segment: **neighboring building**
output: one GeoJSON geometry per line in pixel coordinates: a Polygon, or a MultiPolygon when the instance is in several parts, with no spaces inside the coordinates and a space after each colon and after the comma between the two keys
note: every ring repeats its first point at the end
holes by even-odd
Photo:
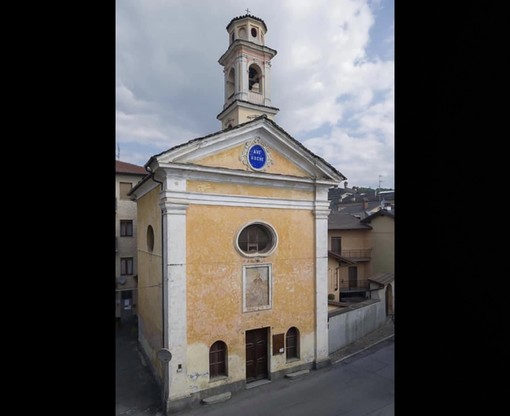
{"type": "Polygon", "coordinates": [[[368,216],[361,220],[360,223],[371,227],[370,236],[371,234],[372,255],[371,264],[373,273],[395,273],[394,263],[395,257],[395,242],[394,238],[395,234],[394,227],[394,211],[386,209],[381,209],[368,216]]]}
{"type": "Polygon", "coordinates": [[[380,295],[380,288],[390,292],[385,294],[386,300],[391,294],[391,299],[386,301],[391,304],[388,309],[387,315],[393,315],[394,281],[394,215],[391,210],[379,208],[369,215],[363,210],[359,211],[359,207],[349,203],[341,212],[331,212],[328,221],[328,293],[331,300],[338,302],[358,302],[367,299],[382,299],[380,295]]]}
{"type": "Polygon", "coordinates": [[[115,315],[117,319],[130,316],[136,314],[137,294],[137,235],[136,231],[137,215],[137,203],[131,200],[128,194],[132,189],[147,173],[144,168],[139,166],[117,160],[115,168],[116,170],[115,181],[115,211],[116,215],[115,224],[115,259],[116,263],[115,270],[115,298],[116,304],[115,315]]]}
{"type": "Polygon", "coordinates": [[[214,394],[242,389],[253,383],[281,377],[290,372],[329,365],[328,334],[327,269],[329,204],[328,189],[337,185],[346,178],[326,161],[317,156],[288,134],[271,119],[278,110],[270,105],[269,60],[277,53],[264,45],[266,24],[257,17],[246,15],[232,19],[227,28],[231,45],[219,61],[225,68],[225,106],[218,116],[223,130],[177,146],[152,157],[145,165],[150,174],[131,191],[138,204],[138,236],[139,286],[145,288],[138,296],[139,343],[148,363],[161,383],[166,411],[178,411],[214,394]]]}
{"type": "Polygon", "coordinates": [[[369,285],[368,278],[372,272],[371,262],[372,252],[371,226],[361,223],[359,218],[351,214],[331,212],[328,219],[328,293],[334,295],[333,301],[359,301],[368,297],[369,285]]]}
{"type": "MultiPolygon", "coordinates": [[[[358,211],[363,211],[370,213],[374,212],[382,207],[388,210],[394,209],[394,198],[395,190],[390,190],[382,191],[378,189],[376,191],[369,188],[362,188],[355,186],[349,188],[346,180],[343,187],[331,188],[329,191],[328,198],[330,201],[330,208],[332,212],[347,212],[345,207],[363,207],[358,211]]],[[[353,213],[351,208],[349,212],[353,213]]]]}

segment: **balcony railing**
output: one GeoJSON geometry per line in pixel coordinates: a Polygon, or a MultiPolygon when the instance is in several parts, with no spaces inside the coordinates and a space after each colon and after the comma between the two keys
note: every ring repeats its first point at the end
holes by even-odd
{"type": "Polygon", "coordinates": [[[342,250],[341,252],[341,256],[351,260],[370,260],[371,258],[371,249],[353,249],[349,250],[342,250]]]}
{"type": "Polygon", "coordinates": [[[338,286],[341,293],[350,292],[362,292],[369,290],[369,281],[366,279],[358,279],[350,281],[347,279],[339,279],[338,286]]]}

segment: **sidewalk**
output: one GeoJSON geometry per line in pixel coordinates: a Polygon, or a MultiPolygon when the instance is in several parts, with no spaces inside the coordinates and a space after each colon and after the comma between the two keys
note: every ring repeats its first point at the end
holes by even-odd
{"type": "Polygon", "coordinates": [[[384,340],[391,338],[394,334],[394,324],[393,319],[387,318],[386,322],[379,328],[369,333],[363,337],[352,343],[330,354],[331,363],[334,364],[350,357],[384,340]]]}

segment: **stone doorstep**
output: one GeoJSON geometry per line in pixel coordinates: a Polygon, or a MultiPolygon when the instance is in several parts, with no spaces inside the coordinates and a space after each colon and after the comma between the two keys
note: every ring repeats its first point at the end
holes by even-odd
{"type": "MultiPolygon", "coordinates": [[[[224,402],[230,399],[232,394],[231,392],[227,392],[215,395],[205,398],[201,399],[201,403],[205,405],[209,405],[217,403],[224,402]]],[[[286,374],[285,377],[290,379],[294,379],[300,377],[309,373],[311,371],[308,369],[295,372],[286,374]]],[[[247,385],[247,388],[255,387],[260,385],[265,384],[270,382],[270,380],[261,380],[258,382],[249,383],[252,385],[247,385]]]]}
{"type": "Polygon", "coordinates": [[[231,392],[227,392],[212,396],[202,399],[201,402],[202,404],[208,405],[226,401],[230,399],[231,397],[231,392]]]}
{"type": "Polygon", "coordinates": [[[305,370],[303,370],[291,373],[286,374],[285,377],[288,378],[293,379],[304,375],[309,373],[309,370],[307,369],[305,370]]]}

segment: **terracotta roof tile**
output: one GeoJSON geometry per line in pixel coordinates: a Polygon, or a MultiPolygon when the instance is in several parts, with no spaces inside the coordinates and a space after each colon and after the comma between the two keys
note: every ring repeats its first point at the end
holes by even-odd
{"type": "Polygon", "coordinates": [[[115,169],[116,173],[134,174],[139,175],[145,175],[148,173],[143,167],[129,163],[116,160],[115,169]]]}

